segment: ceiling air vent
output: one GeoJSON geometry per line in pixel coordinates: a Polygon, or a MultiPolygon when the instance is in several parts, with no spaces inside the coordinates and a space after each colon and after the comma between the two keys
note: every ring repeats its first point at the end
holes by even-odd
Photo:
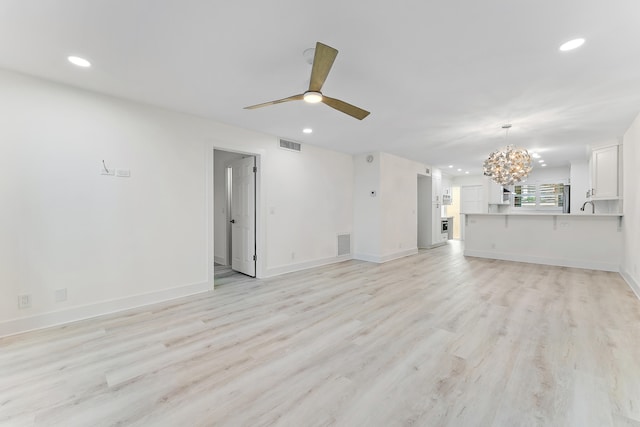
{"type": "Polygon", "coordinates": [[[280,139],[280,148],[286,149],[288,150],[300,152],[301,150],[301,144],[296,142],[280,139]]]}

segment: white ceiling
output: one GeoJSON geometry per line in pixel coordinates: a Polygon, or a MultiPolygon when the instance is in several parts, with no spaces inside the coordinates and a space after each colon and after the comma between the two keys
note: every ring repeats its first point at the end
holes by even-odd
{"type": "Polygon", "coordinates": [[[640,0],[537,0],[361,1],[245,0],[241,1],[189,0],[0,0],[0,66],[76,86],[206,117],[290,139],[350,153],[380,150],[440,167],[451,164],[479,175],[483,158],[506,142],[502,124],[513,123],[508,141],[541,152],[551,168],[586,156],[586,145],[620,137],[640,111],[640,0]],[[361,122],[326,106],[294,102],[248,111],[245,106],[301,93],[307,88],[310,70],[301,53],[319,40],[340,51],[322,92],[371,111],[371,115],[361,122]],[[71,53],[88,58],[94,66],[86,71],[70,65],[65,59],[71,53]],[[560,53],[558,45],[577,36],[587,39],[583,48],[560,53]],[[312,135],[302,134],[304,126],[315,129],[312,135]]]}

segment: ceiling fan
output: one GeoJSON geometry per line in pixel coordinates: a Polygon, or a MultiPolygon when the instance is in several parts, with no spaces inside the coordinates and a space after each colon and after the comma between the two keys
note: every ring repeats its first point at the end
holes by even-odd
{"type": "Polygon", "coordinates": [[[321,102],[335,109],[351,116],[361,121],[371,113],[367,111],[337,99],[328,97],[322,94],[321,90],[336,57],[339,51],[318,41],[316,44],[309,87],[304,93],[273,101],[245,107],[245,109],[254,109],[291,101],[303,100],[309,103],[316,103],[321,102]]]}

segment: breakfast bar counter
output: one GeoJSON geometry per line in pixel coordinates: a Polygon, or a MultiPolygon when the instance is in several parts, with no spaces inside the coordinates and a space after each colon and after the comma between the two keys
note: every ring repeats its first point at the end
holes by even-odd
{"type": "Polygon", "coordinates": [[[464,255],[468,256],[591,269],[609,271],[619,271],[622,248],[622,228],[624,224],[622,214],[575,214],[533,212],[529,213],[504,213],[464,214],[465,244],[464,255]]]}

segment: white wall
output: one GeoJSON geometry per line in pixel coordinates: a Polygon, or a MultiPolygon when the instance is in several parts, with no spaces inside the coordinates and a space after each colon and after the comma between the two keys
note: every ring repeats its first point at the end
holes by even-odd
{"type": "Polygon", "coordinates": [[[417,183],[418,186],[417,191],[418,194],[417,199],[418,204],[417,207],[417,244],[418,248],[430,248],[432,245],[432,234],[433,228],[432,209],[432,181],[431,177],[425,176],[418,176],[417,183]]]}
{"type": "Polygon", "coordinates": [[[623,230],[623,247],[622,274],[640,298],[640,181],[640,114],[635,120],[624,136],[623,143],[623,189],[624,207],[623,230]]]}
{"type": "Polygon", "coordinates": [[[0,71],[0,146],[0,195],[3,201],[0,211],[0,335],[77,319],[212,289],[214,249],[213,148],[258,155],[258,276],[267,276],[336,260],[336,232],[352,232],[353,166],[351,156],[304,145],[302,153],[293,153],[280,149],[276,138],[211,121],[83,91],[6,71],[0,71]],[[103,158],[109,168],[130,168],[131,178],[99,175],[103,158]],[[32,308],[18,310],[17,295],[26,293],[32,296],[32,308]],[[55,289],[67,288],[68,301],[54,302],[55,289]]]}
{"type": "Polygon", "coordinates": [[[214,246],[214,250],[215,262],[223,265],[227,265],[231,262],[228,252],[228,230],[227,207],[226,168],[232,160],[240,159],[244,156],[241,154],[218,150],[214,150],[214,203],[215,207],[214,218],[214,233],[215,237],[214,246]]]}
{"type": "Polygon", "coordinates": [[[393,259],[417,251],[417,181],[418,171],[423,169],[420,164],[409,160],[386,153],[381,153],[381,186],[380,190],[381,204],[381,225],[382,229],[381,252],[383,260],[393,259]]]}
{"type": "Polygon", "coordinates": [[[345,233],[353,233],[353,179],[354,173],[352,156],[323,149],[306,144],[302,144],[301,153],[280,149],[276,140],[269,151],[268,164],[263,165],[264,180],[268,185],[266,189],[267,244],[266,248],[267,268],[266,275],[270,276],[351,258],[351,256],[337,257],[337,235],[345,233]]]}
{"type": "Polygon", "coordinates": [[[571,175],[569,166],[553,167],[544,167],[534,166],[534,168],[526,179],[525,183],[561,183],[568,184],[571,175]]]}
{"type": "Polygon", "coordinates": [[[354,256],[358,259],[374,262],[383,262],[411,254],[417,252],[417,178],[419,174],[426,175],[425,165],[386,153],[377,152],[353,156],[355,172],[354,220],[355,250],[354,256]],[[373,162],[366,161],[367,155],[373,155],[373,162]],[[375,191],[375,197],[371,196],[371,191],[375,191]]]}
{"type": "Polygon", "coordinates": [[[380,162],[381,152],[353,155],[354,173],[354,219],[353,223],[354,229],[354,258],[365,260],[376,260],[380,257],[381,233],[381,205],[379,196],[381,180],[380,162]],[[366,161],[369,156],[373,157],[371,161],[366,161]]]}

